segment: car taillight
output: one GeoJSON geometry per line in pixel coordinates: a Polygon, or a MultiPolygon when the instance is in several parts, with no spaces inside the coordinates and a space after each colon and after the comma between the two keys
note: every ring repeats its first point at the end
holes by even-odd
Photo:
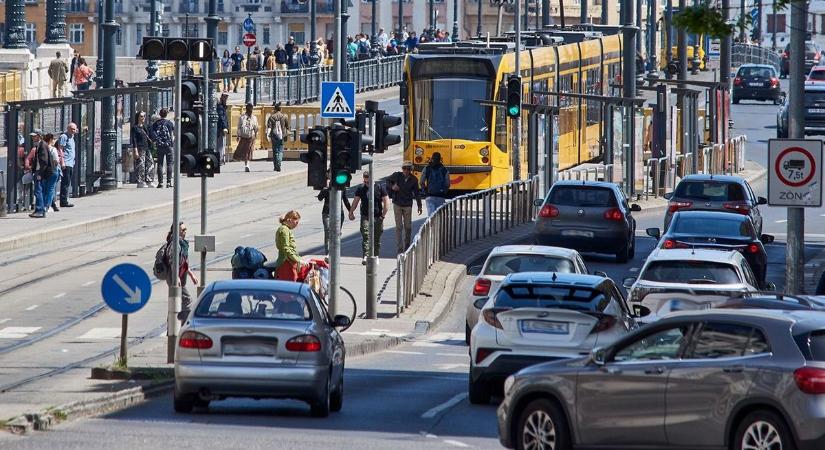
{"type": "Polygon", "coordinates": [[[285,346],[288,351],[299,352],[319,352],[321,349],[321,342],[315,335],[300,335],[288,340],[285,345],[285,346]]]}
{"type": "Polygon", "coordinates": [[[749,246],[748,244],[747,251],[750,253],[754,254],[758,252],[759,250],[759,246],[756,244],[750,244],[749,246]]]}
{"type": "Polygon", "coordinates": [[[491,280],[483,278],[478,278],[475,282],[473,289],[473,295],[478,296],[484,296],[488,295],[490,290],[491,284],[491,280]]]}
{"type": "Polygon", "coordinates": [[[674,201],[669,203],[668,208],[670,213],[674,213],[678,211],[679,209],[688,208],[692,206],[692,202],[676,201],[674,201]]]}
{"type": "Polygon", "coordinates": [[[794,371],[794,378],[798,387],[802,392],[810,394],[825,394],[825,369],[810,367],[802,367],[794,371]]]}
{"type": "Polygon", "coordinates": [[[772,77],[770,81],[771,85],[771,87],[778,87],[780,84],[779,79],[775,77],[772,77]]]}
{"type": "Polygon", "coordinates": [[[503,329],[501,322],[497,319],[497,314],[510,310],[510,308],[491,308],[483,310],[482,315],[485,322],[494,327],[498,329],[503,329]]]}
{"type": "Polygon", "coordinates": [[[479,364],[491,354],[496,351],[496,349],[486,348],[479,348],[476,353],[475,362],[477,364],[479,364]]]}
{"type": "Polygon", "coordinates": [[[541,209],[539,213],[539,216],[544,217],[557,217],[559,214],[559,210],[555,206],[547,204],[545,204],[541,209]]]}
{"type": "Polygon", "coordinates": [[[735,77],[733,81],[734,85],[739,86],[742,84],[742,80],[741,77],[735,77]]]}
{"type": "Polygon", "coordinates": [[[212,348],[213,344],[212,340],[207,336],[201,333],[193,331],[186,331],[181,336],[179,340],[179,345],[181,348],[196,349],[208,349],[212,348]]]}
{"type": "Polygon", "coordinates": [[[596,323],[591,331],[591,334],[596,333],[603,332],[611,328],[617,321],[614,316],[605,315],[600,317],[597,323],[596,323]]]}
{"type": "Polygon", "coordinates": [[[722,204],[724,208],[741,214],[748,215],[750,212],[750,206],[745,203],[739,202],[730,202],[722,204]]]}
{"type": "Polygon", "coordinates": [[[620,221],[624,220],[624,215],[620,209],[616,208],[612,208],[604,212],[603,217],[607,220],[616,221],[620,221]]]}

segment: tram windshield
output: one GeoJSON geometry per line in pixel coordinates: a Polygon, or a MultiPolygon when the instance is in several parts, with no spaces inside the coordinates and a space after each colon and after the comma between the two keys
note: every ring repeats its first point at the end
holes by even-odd
{"type": "Polygon", "coordinates": [[[413,81],[415,133],[415,140],[461,139],[475,141],[489,141],[491,116],[491,107],[480,105],[479,100],[491,100],[492,84],[488,79],[463,77],[459,78],[439,77],[437,78],[421,78],[413,81]]]}

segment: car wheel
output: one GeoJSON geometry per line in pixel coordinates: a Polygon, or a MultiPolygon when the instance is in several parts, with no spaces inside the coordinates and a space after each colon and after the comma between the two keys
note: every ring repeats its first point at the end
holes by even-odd
{"type": "Polygon", "coordinates": [[[311,403],[311,415],[314,417],[320,417],[318,418],[328,417],[330,412],[331,407],[330,402],[331,398],[329,384],[331,380],[327,379],[325,384],[325,388],[320,398],[311,403]]]}
{"type": "Polygon", "coordinates": [[[780,105],[781,103],[780,99],[779,98],[775,98],[774,100],[773,98],[773,104],[776,105],[780,105]]]}
{"type": "Polygon", "coordinates": [[[756,411],[747,415],[740,423],[737,429],[735,441],[733,446],[734,450],[756,449],[785,450],[795,450],[795,443],[784,420],[775,413],[768,411],[756,411]]]}
{"type": "Polygon", "coordinates": [[[195,400],[195,396],[192,394],[180,395],[175,391],[173,399],[173,404],[175,412],[180,413],[191,413],[194,407],[195,400]]]}
{"type": "Polygon", "coordinates": [[[471,329],[468,323],[465,322],[465,342],[468,346],[470,345],[471,329]]]}
{"type": "Polygon", "coordinates": [[[546,450],[568,450],[572,448],[567,423],[558,407],[549,400],[545,399],[538,399],[529,403],[519,418],[515,439],[517,450],[539,449],[546,450]]]}
{"type": "Polygon", "coordinates": [[[332,395],[330,402],[330,410],[334,412],[340,412],[343,406],[344,390],[344,385],[343,374],[339,380],[338,384],[335,390],[332,395]]]}
{"type": "Polygon", "coordinates": [[[198,408],[208,409],[210,404],[210,400],[204,400],[199,397],[201,396],[195,396],[194,399],[194,406],[198,408]]]}
{"type": "Polygon", "coordinates": [[[471,404],[489,404],[491,397],[491,388],[488,382],[480,380],[474,382],[472,379],[472,375],[470,375],[468,390],[469,392],[469,400],[471,404]]]}
{"type": "Polygon", "coordinates": [[[615,254],[616,262],[621,264],[626,263],[629,259],[631,251],[631,244],[628,242],[620,251],[615,254]]]}
{"type": "Polygon", "coordinates": [[[635,256],[635,236],[632,236],[630,240],[630,247],[628,253],[628,259],[633,259],[635,256]]]}

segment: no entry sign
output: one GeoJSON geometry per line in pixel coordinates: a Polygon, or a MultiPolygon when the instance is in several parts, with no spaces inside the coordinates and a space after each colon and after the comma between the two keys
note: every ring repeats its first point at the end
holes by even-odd
{"type": "Polygon", "coordinates": [[[243,36],[243,44],[248,47],[252,47],[256,45],[256,35],[253,33],[245,33],[243,36]]]}
{"type": "Polygon", "coordinates": [[[822,168],[823,144],[821,140],[779,139],[771,139],[769,143],[768,168],[768,200],[770,206],[817,207],[822,206],[822,168]]]}

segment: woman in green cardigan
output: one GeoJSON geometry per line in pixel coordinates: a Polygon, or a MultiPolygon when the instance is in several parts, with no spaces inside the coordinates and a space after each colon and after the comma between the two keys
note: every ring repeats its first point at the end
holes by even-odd
{"type": "Polygon", "coordinates": [[[281,223],[276,232],[276,247],[278,251],[278,257],[276,261],[276,277],[278,280],[291,281],[298,281],[298,276],[302,264],[301,259],[296,246],[293,230],[298,226],[300,219],[300,215],[296,210],[292,210],[280,217],[279,222],[281,223]]]}

